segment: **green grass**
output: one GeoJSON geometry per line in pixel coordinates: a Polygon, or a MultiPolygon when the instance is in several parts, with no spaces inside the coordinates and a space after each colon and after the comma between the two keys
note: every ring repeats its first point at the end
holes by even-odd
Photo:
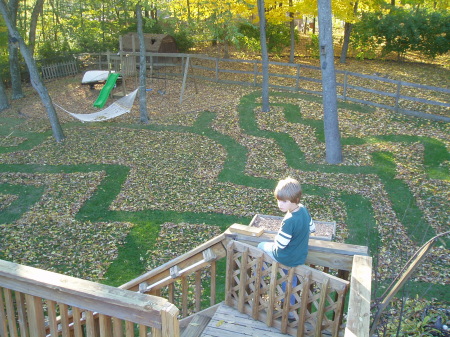
{"type": "MultiPolygon", "coordinates": [[[[96,222],[104,221],[109,222],[117,221],[134,223],[134,227],[130,231],[124,244],[120,246],[117,259],[112,262],[102,282],[116,286],[124,283],[144,273],[146,267],[145,256],[146,252],[153,249],[161,225],[166,222],[174,222],[203,223],[218,226],[224,230],[233,223],[249,224],[250,217],[227,215],[208,212],[201,213],[158,210],[149,210],[132,212],[110,211],[109,206],[120,191],[129,173],[130,168],[119,165],[72,165],[68,164],[59,166],[27,165],[12,165],[0,164],[0,172],[40,172],[44,173],[105,171],[106,175],[95,192],[84,204],[76,216],[77,220],[96,222]]],[[[289,134],[258,129],[253,111],[259,105],[254,101],[260,96],[260,92],[255,92],[243,97],[238,107],[240,127],[245,134],[274,140],[283,153],[290,168],[313,172],[356,174],[373,174],[380,178],[392,204],[397,217],[405,227],[411,240],[417,244],[421,244],[436,234],[425,220],[408,185],[402,180],[396,178],[396,166],[393,154],[385,151],[372,153],[373,166],[339,166],[315,164],[307,162],[303,153],[289,134]]],[[[213,130],[210,125],[216,115],[212,112],[206,111],[200,114],[193,126],[167,125],[119,125],[127,128],[145,129],[155,131],[169,131],[202,135],[221,145],[228,153],[219,177],[219,181],[270,190],[275,186],[276,178],[263,178],[248,175],[244,173],[248,149],[231,137],[213,130]]],[[[381,243],[370,200],[360,194],[338,193],[345,206],[347,215],[346,223],[349,229],[348,243],[368,246],[372,255],[376,257],[381,243]]],[[[448,164],[444,165],[449,159],[449,154],[444,144],[437,139],[417,136],[395,135],[386,136],[370,136],[363,138],[351,137],[342,139],[343,145],[357,145],[369,143],[404,143],[421,142],[425,149],[424,164],[428,177],[434,179],[449,180],[448,164]]],[[[38,201],[43,192],[43,187],[1,184],[2,192],[19,196],[11,205],[2,211],[0,218],[0,224],[12,223],[38,201]]],[[[301,113],[301,108],[292,104],[277,103],[276,105],[283,107],[286,119],[289,123],[302,123],[312,127],[318,140],[324,142],[323,122],[304,118],[301,113]]],[[[25,142],[13,147],[0,146],[0,153],[30,150],[49,136],[50,132],[40,133],[14,131],[14,135],[28,138],[25,142]]],[[[410,282],[409,291],[430,297],[450,298],[442,286],[410,282]]],[[[326,197],[333,191],[328,188],[312,184],[303,184],[305,194],[326,197]]],[[[12,118],[7,119],[3,118],[0,128],[0,135],[7,137],[22,122],[12,118]]],[[[339,103],[343,108],[369,114],[373,109],[355,104],[339,103]]],[[[278,97],[300,97],[305,100],[320,101],[317,97],[290,93],[274,93],[278,97]]],[[[224,276],[220,275],[218,281],[218,289],[222,297],[224,286],[224,276]]],[[[65,132],[71,132],[78,123],[64,125],[65,132]]],[[[224,264],[220,261],[219,269],[224,271],[224,264]]],[[[120,126],[111,123],[111,127],[120,126]]]]}
{"type": "Polygon", "coordinates": [[[12,202],[10,206],[1,212],[0,224],[12,223],[20,218],[24,212],[28,211],[31,206],[37,202],[38,202],[43,192],[43,188],[39,187],[20,185],[0,184],[0,188],[4,194],[10,194],[15,195],[19,198],[12,202]]]}

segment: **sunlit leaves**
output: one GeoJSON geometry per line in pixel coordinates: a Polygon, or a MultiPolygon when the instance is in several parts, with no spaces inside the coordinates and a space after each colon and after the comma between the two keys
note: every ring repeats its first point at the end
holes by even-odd
{"type": "MultiPolygon", "coordinates": [[[[0,161],[5,164],[69,165],[86,164],[106,164],[123,165],[130,169],[128,176],[111,204],[107,205],[110,211],[131,214],[150,210],[180,213],[217,213],[251,217],[255,213],[280,215],[273,198],[271,189],[237,184],[220,176],[232,152],[225,144],[232,141],[243,149],[239,174],[271,182],[287,175],[295,176],[305,185],[324,189],[329,192],[316,195],[305,194],[303,199],[315,220],[337,221],[337,241],[344,242],[349,235],[347,225],[349,217],[343,195],[359,195],[369,203],[381,244],[377,257],[377,276],[385,278],[393,276],[421,243],[411,238],[401,212],[395,211],[384,180],[376,173],[343,173],[347,169],[375,168],[374,153],[391,164],[391,178],[404,182],[413,197],[410,201],[419,208],[430,231],[441,232],[448,228],[448,198],[449,184],[447,180],[431,179],[425,166],[426,148],[421,140],[429,138],[439,142],[448,148],[450,144],[446,127],[438,123],[428,122],[419,124],[412,120],[381,109],[339,109],[342,139],[359,139],[343,145],[345,163],[339,167],[322,171],[303,168],[303,165],[324,165],[324,143],[320,138],[319,125],[322,118],[322,104],[299,97],[271,97],[271,113],[263,113],[257,108],[260,101],[256,97],[249,105],[253,123],[244,124],[238,105],[240,97],[250,89],[196,83],[198,94],[193,84],[189,83],[183,103],[179,103],[180,86],[172,81],[149,83],[154,90],[149,93],[151,126],[136,127],[137,113],[134,108],[132,113],[106,123],[86,124],[68,127],[67,139],[60,145],[49,138],[33,149],[0,154],[0,161]],[[286,150],[275,135],[288,135],[303,156],[302,165],[294,168],[288,163],[286,150]],[[166,85],[166,95],[157,94],[157,90],[166,85]],[[209,110],[208,117],[208,125],[204,120],[203,110],[209,110]],[[300,108],[293,119],[292,105],[300,108]],[[394,136],[411,137],[412,141],[407,138],[381,138],[394,136]]],[[[127,233],[129,224],[116,223],[110,224],[74,220],[79,209],[91,196],[104,176],[101,172],[62,174],[3,174],[1,182],[20,184],[39,184],[47,187],[40,201],[16,223],[1,227],[8,254],[16,249],[17,255],[23,255],[24,262],[88,277],[100,277],[117,252],[116,247],[127,233]],[[81,243],[87,247],[82,257],[61,239],[66,229],[72,242],[77,229],[82,230],[81,243]],[[74,261],[82,261],[83,266],[59,265],[62,250],[74,261]],[[26,231],[32,228],[37,233],[55,233],[46,236],[39,234],[39,241],[26,231]],[[47,263],[40,258],[34,249],[44,249],[47,263]],[[97,228],[105,240],[101,239],[92,228],[97,228]],[[108,255],[97,247],[107,247],[108,255]],[[57,248],[47,252],[47,246],[57,248]],[[21,245],[14,245],[14,239],[21,245]]],[[[148,252],[149,268],[192,247],[216,233],[216,228],[210,226],[172,223],[163,226],[154,250],[148,252]],[[181,230],[189,240],[177,235],[181,230]],[[195,242],[194,233],[202,233],[195,242]]],[[[447,249],[438,245],[415,278],[425,282],[445,283],[449,264],[447,249]]],[[[72,111],[88,112],[93,99],[88,89],[72,84],[51,87],[54,96],[59,98],[58,92],[64,91],[72,111]]],[[[20,108],[29,118],[19,127],[25,131],[41,130],[47,121],[39,118],[42,113],[32,98],[20,108]]],[[[66,122],[73,120],[62,112],[60,117],[66,122]]],[[[448,161],[440,164],[443,172],[448,166],[448,161]]],[[[247,95],[242,101],[258,96],[247,95]]]]}
{"type": "Polygon", "coordinates": [[[12,202],[18,198],[18,196],[9,194],[0,194],[0,211],[5,208],[9,206],[12,202]]]}
{"type": "Polygon", "coordinates": [[[82,278],[96,280],[101,279],[110,264],[117,256],[117,247],[125,238],[131,226],[129,223],[92,223],[88,221],[78,221],[73,218],[86,199],[90,197],[96,189],[99,182],[103,179],[104,173],[99,172],[89,173],[55,174],[36,174],[0,173],[0,183],[23,185],[46,186],[45,192],[39,201],[15,223],[0,225],[0,245],[1,257],[8,260],[45,269],[59,272],[82,278]]]}

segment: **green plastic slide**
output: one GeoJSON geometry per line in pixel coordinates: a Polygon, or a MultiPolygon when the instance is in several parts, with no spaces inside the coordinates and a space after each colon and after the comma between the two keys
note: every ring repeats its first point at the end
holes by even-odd
{"type": "Polygon", "coordinates": [[[101,90],[99,95],[95,102],[94,103],[94,107],[101,108],[104,106],[108,98],[111,91],[114,87],[118,78],[121,75],[118,73],[110,73],[105,84],[101,90]]]}

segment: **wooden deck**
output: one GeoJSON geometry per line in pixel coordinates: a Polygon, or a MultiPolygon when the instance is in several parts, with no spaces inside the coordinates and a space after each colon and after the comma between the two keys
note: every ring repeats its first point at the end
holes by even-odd
{"type": "Polygon", "coordinates": [[[201,337],[242,337],[246,336],[271,337],[286,337],[287,335],[281,333],[277,328],[269,327],[264,323],[259,321],[253,320],[251,316],[241,313],[237,310],[222,303],[221,303],[211,320],[201,335],[201,337]]]}

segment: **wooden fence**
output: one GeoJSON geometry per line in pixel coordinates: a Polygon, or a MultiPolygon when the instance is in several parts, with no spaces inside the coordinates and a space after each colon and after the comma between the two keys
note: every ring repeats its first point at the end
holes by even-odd
{"type": "Polygon", "coordinates": [[[56,78],[78,74],[78,68],[76,59],[74,59],[66,62],[62,62],[48,65],[41,65],[41,71],[42,77],[44,80],[56,78]]]}
{"type": "MultiPolygon", "coordinates": [[[[338,98],[342,100],[359,103],[386,109],[409,115],[446,122],[450,122],[450,89],[395,80],[375,75],[368,75],[347,71],[336,70],[338,98]]],[[[257,87],[262,87],[262,65],[260,60],[223,59],[194,54],[146,53],[147,67],[151,76],[162,77],[170,76],[183,77],[187,74],[187,79],[199,79],[218,83],[242,85],[257,87]],[[189,64],[189,70],[185,69],[185,64],[189,64]],[[165,57],[168,62],[163,62],[165,57]],[[154,59],[158,58],[158,64],[154,59]]],[[[269,87],[275,89],[322,95],[321,68],[316,66],[270,61],[269,66],[269,87]]],[[[104,53],[93,55],[99,68],[107,69],[111,64],[112,54],[104,53]]]]}

